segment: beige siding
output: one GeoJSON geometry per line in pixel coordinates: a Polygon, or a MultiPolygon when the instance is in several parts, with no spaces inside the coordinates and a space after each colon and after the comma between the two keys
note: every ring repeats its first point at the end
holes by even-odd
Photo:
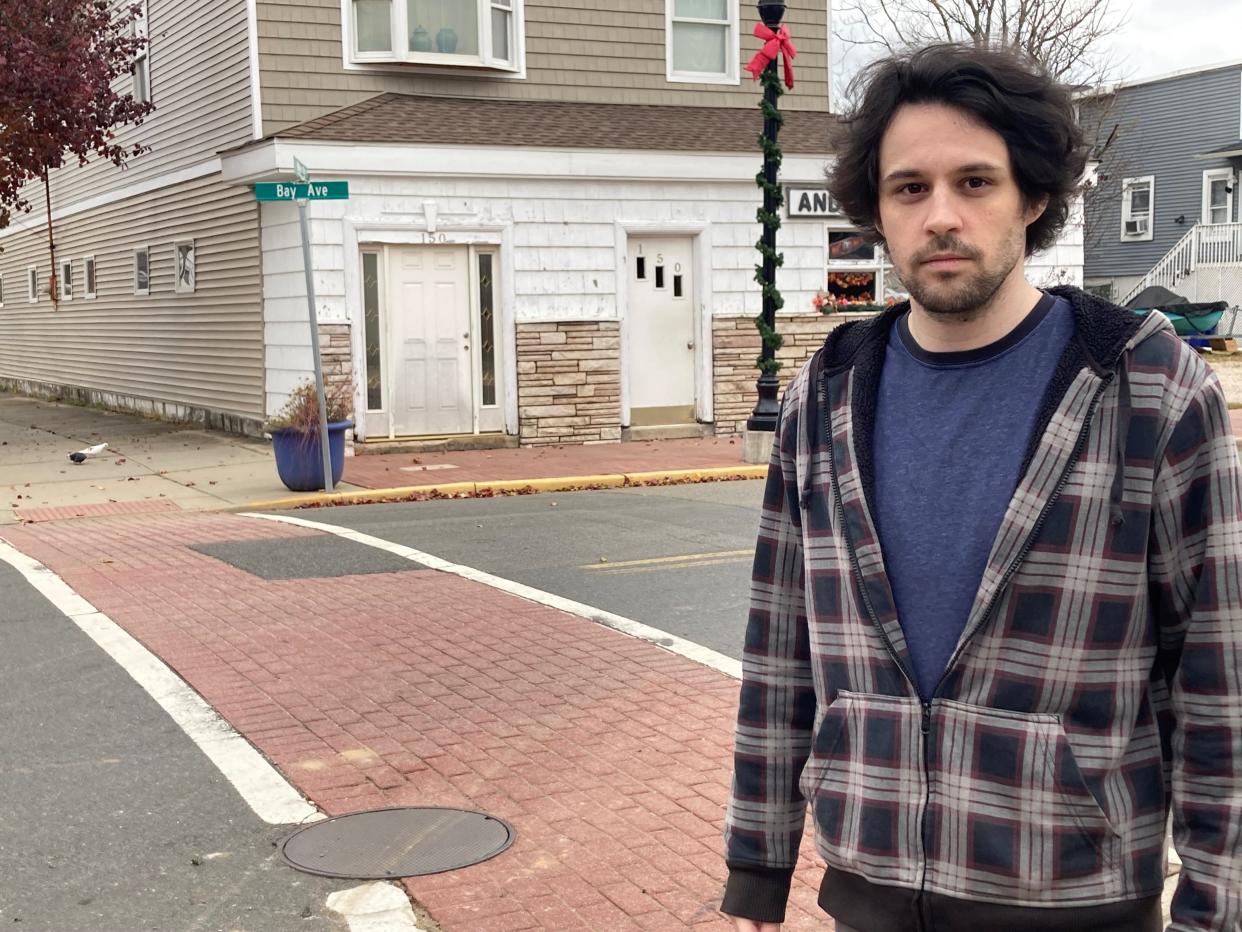
{"type": "MultiPolygon", "coordinates": [[[[745,71],[738,85],[673,83],[665,78],[665,0],[527,0],[525,18],[527,77],[522,79],[492,77],[475,71],[458,76],[429,75],[410,65],[405,73],[346,71],[342,59],[341,0],[257,0],[264,129],[267,134],[384,92],[623,103],[717,106],[756,106],[757,86],[745,71]]],[[[827,107],[827,0],[792,0],[785,18],[798,48],[796,89],[782,99],[783,108],[824,111],[827,107]]],[[[757,18],[753,1],[741,0],[742,64],[749,60],[760,44],[750,33],[757,18]]]]}
{"type": "MultiPolygon", "coordinates": [[[[250,99],[250,74],[246,0],[148,0],[151,87],[156,110],[140,125],[120,128],[116,140],[122,144],[141,143],[152,150],[130,160],[123,173],[109,162],[96,160],[84,167],[64,167],[52,175],[52,207],[59,208],[208,160],[220,151],[251,139],[253,122],[250,99]]],[[[36,209],[43,210],[42,186],[31,191],[36,209]]],[[[128,76],[119,89],[130,91],[128,76]]]]}
{"type": "Polygon", "coordinates": [[[26,380],[87,388],[252,417],[263,417],[263,341],[260,257],[257,206],[250,191],[225,186],[214,175],[60,220],[56,226],[57,257],[74,261],[74,297],[55,309],[45,295],[35,305],[27,302],[26,267],[37,264],[41,288],[46,292],[50,269],[45,227],[0,238],[0,272],[3,276],[4,306],[0,308],[0,379],[26,380]],[[198,281],[194,294],[177,294],[173,284],[173,240],[195,239],[198,281]],[[150,246],[151,294],[137,297],[133,292],[132,249],[143,244],[150,246]],[[83,257],[94,254],[96,261],[98,298],[83,298],[83,257]]]}

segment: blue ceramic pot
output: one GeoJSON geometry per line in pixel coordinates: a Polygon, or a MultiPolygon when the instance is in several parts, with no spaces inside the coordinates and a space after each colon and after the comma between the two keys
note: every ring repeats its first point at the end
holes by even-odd
{"type": "MultiPolygon", "coordinates": [[[[308,433],[291,428],[282,428],[271,431],[275,458],[279,477],[288,489],[295,491],[315,491],[324,489],[322,456],[318,431],[308,433]]],[[[354,426],[351,420],[328,423],[329,447],[333,484],[338,484],[343,473],[345,432],[354,426]]]]}
{"type": "Polygon", "coordinates": [[[450,54],[456,51],[458,44],[458,34],[450,27],[444,27],[436,34],[436,45],[439,51],[443,53],[450,54]]]}

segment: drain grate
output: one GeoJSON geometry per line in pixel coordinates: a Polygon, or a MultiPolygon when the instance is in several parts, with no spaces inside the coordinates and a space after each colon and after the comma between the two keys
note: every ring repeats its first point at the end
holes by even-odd
{"type": "Polygon", "coordinates": [[[348,814],[304,827],[286,839],[280,849],[285,861],[300,871],[330,877],[356,879],[384,879],[440,873],[488,860],[506,850],[516,837],[510,824],[483,813],[436,807],[394,808],[348,814]]]}

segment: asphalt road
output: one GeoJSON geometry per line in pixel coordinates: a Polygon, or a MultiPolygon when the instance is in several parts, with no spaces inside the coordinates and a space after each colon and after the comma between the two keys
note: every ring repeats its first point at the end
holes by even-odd
{"type": "Polygon", "coordinates": [[[0,925],[9,929],[67,932],[138,932],[144,930],[243,930],[258,932],[346,930],[343,918],[325,908],[329,893],[357,885],[360,881],[331,881],[293,871],[280,861],[274,844],[295,828],[263,823],[183,731],[111,658],[40,595],[9,565],[0,561],[0,797],[0,925]]]}
{"type": "Polygon", "coordinates": [[[353,529],[631,618],[737,658],[741,657],[753,549],[762,495],[762,480],[524,496],[356,506],[294,512],[298,517],[353,529]]]}

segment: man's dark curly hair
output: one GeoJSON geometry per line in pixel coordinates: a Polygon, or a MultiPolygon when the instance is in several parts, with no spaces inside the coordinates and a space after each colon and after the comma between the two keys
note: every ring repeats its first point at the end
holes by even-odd
{"type": "Polygon", "coordinates": [[[976,47],[968,44],[938,44],[872,63],[855,78],[851,91],[862,90],[859,105],[838,122],[833,143],[839,158],[829,174],[829,189],[847,217],[873,241],[885,242],[877,227],[880,142],[896,111],[904,104],[944,104],[965,112],[1000,135],[1007,145],[1013,176],[1028,206],[1048,197],[1045,212],[1026,228],[1026,255],[1053,245],[1067,219],[1069,207],[1085,168],[1087,153],[1082,132],[1076,121],[1069,89],[1052,78],[1040,64],[1011,52],[976,47]]]}

